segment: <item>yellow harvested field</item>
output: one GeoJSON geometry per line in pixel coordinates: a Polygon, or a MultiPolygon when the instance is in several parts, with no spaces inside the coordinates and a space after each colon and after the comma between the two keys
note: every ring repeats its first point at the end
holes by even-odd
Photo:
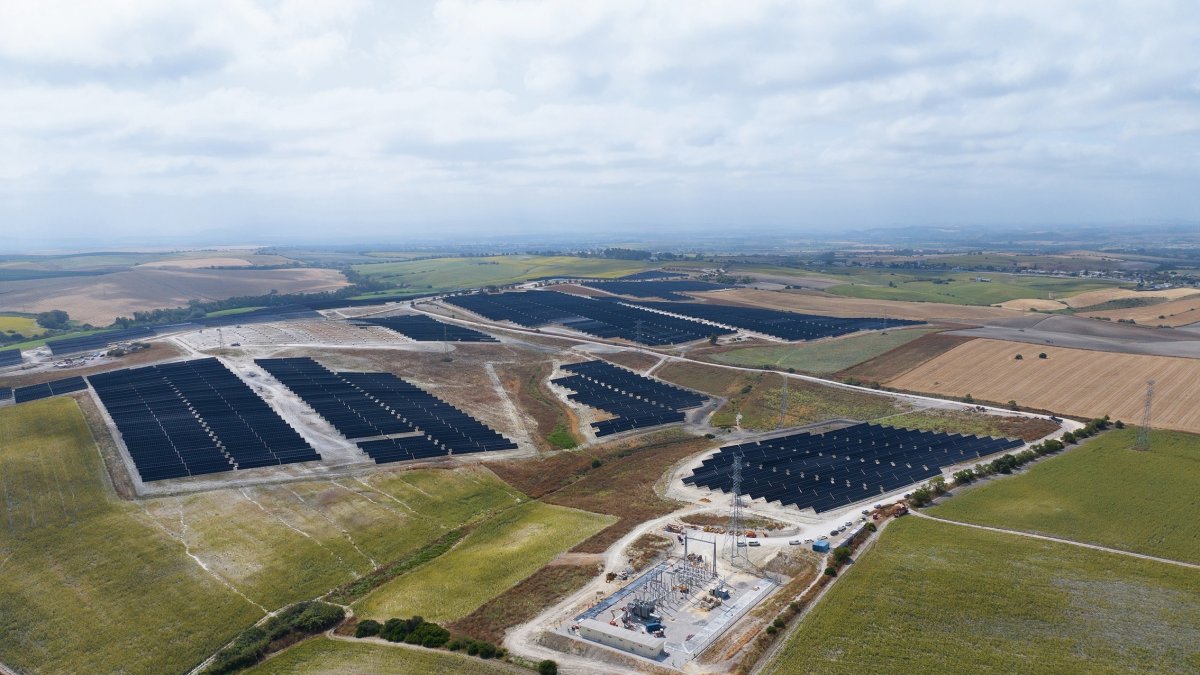
{"type": "Polygon", "coordinates": [[[190,299],[215,300],[237,296],[264,295],[274,290],[282,294],[317,292],[335,290],[349,284],[338,270],[309,268],[266,270],[229,270],[158,268],[140,266],[130,270],[103,275],[0,282],[0,310],[30,313],[59,309],[66,310],[72,319],[101,326],[110,324],[117,316],[132,316],[135,311],[184,306],[190,299]]]}
{"type": "Polygon", "coordinates": [[[1044,346],[999,340],[977,339],[961,345],[885,383],[894,388],[960,397],[969,394],[977,399],[1001,402],[1016,400],[1020,406],[1050,410],[1069,415],[1095,417],[1107,415],[1136,424],[1140,420],[1147,379],[1156,379],[1153,426],[1196,433],[1200,431],[1200,390],[1194,384],[1200,380],[1200,359],[1124,354],[1044,346]],[[1044,351],[1048,358],[1037,358],[1044,351]],[[1023,360],[1014,359],[1020,353],[1023,360]]]}
{"type": "Polygon", "coordinates": [[[1200,322],[1200,295],[1193,290],[1193,295],[1184,298],[1147,306],[1092,312],[1085,315],[1093,317],[1103,317],[1115,321],[1120,319],[1133,320],[1138,324],[1154,326],[1162,325],[1171,326],[1180,326],[1200,322]]]}
{"type": "Polygon", "coordinates": [[[997,305],[999,307],[1022,311],[1036,310],[1047,311],[1052,311],[1064,309],[1068,306],[1062,302],[1053,300],[1024,298],[1004,302],[997,305]]]}
{"type": "Polygon", "coordinates": [[[1062,299],[1067,305],[1073,308],[1087,307],[1112,301],[1130,298],[1140,298],[1166,300],[1176,300],[1200,293],[1196,288],[1176,288],[1153,291],[1138,291],[1120,288],[1089,291],[1062,299]]]}
{"type": "Polygon", "coordinates": [[[815,292],[798,292],[738,289],[689,294],[697,298],[715,302],[759,307],[779,310],[814,313],[840,317],[882,317],[928,321],[940,321],[970,323],[993,319],[1013,318],[1020,315],[1020,311],[994,307],[851,298],[836,296],[815,292]]]}

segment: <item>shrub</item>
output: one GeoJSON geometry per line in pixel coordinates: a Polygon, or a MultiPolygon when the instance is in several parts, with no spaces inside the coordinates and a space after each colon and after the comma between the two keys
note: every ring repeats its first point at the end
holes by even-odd
{"type": "Polygon", "coordinates": [[[1043,353],[1039,353],[1038,358],[1041,359],[1047,359],[1048,355],[1046,353],[1042,352],[1043,353]]]}
{"type": "Polygon", "coordinates": [[[877,529],[877,525],[873,522],[868,522],[866,525],[867,530],[870,532],[876,532],[878,528],[877,529]]]}
{"type": "Polygon", "coordinates": [[[824,570],[824,574],[830,577],[837,577],[837,572],[834,567],[830,566],[824,570]]]}
{"type": "Polygon", "coordinates": [[[1019,354],[1019,353],[1015,355],[1014,360],[1023,360],[1023,358],[1022,354],[1019,354]]]}
{"type": "Polygon", "coordinates": [[[355,637],[360,638],[376,636],[380,633],[382,626],[379,622],[371,619],[367,619],[358,623],[355,630],[355,637]]]}
{"type": "Polygon", "coordinates": [[[1123,429],[1125,428],[1125,424],[1122,420],[1117,420],[1114,425],[1117,429],[1123,429]]]}
{"type": "Polygon", "coordinates": [[[539,662],[537,668],[539,675],[557,675],[558,671],[558,667],[556,661],[548,659],[539,662]]]}
{"type": "Polygon", "coordinates": [[[833,555],[835,563],[840,566],[848,562],[851,556],[851,552],[849,548],[845,546],[839,546],[833,550],[833,555]]]}
{"type": "Polygon", "coordinates": [[[786,626],[786,622],[781,618],[777,617],[772,624],[775,628],[781,629],[786,626]]]}
{"type": "Polygon", "coordinates": [[[769,625],[766,629],[767,634],[775,634],[778,630],[776,626],[772,624],[773,625],[769,625]]]}
{"type": "Polygon", "coordinates": [[[1076,441],[1076,435],[1072,432],[1068,431],[1061,436],[1061,441],[1066,444],[1074,444],[1076,441]]]}
{"type": "Polygon", "coordinates": [[[591,467],[594,468],[599,468],[603,463],[600,459],[596,458],[594,458],[591,462],[591,467]]]}

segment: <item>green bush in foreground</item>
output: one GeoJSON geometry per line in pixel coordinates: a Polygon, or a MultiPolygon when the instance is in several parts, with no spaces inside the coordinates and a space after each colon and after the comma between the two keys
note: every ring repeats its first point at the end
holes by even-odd
{"type": "Polygon", "coordinates": [[[360,638],[377,636],[380,633],[382,626],[378,621],[368,619],[358,623],[355,630],[355,637],[360,638]]]}
{"type": "Polygon", "coordinates": [[[220,651],[205,672],[215,675],[230,673],[252,666],[263,658],[268,652],[272,643],[287,637],[302,637],[318,633],[341,623],[345,615],[341,607],[318,601],[309,601],[295,604],[282,610],[262,625],[253,627],[242,632],[229,647],[220,651]]]}

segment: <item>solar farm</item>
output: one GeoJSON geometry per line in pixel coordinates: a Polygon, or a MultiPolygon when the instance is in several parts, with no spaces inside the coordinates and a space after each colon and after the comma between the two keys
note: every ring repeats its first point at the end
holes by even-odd
{"type": "Polygon", "coordinates": [[[450,342],[497,342],[496,338],[480,331],[436,320],[424,315],[401,315],[397,316],[364,319],[360,322],[364,324],[381,326],[401,334],[414,341],[425,342],[443,341],[450,342]]]}
{"type": "Polygon", "coordinates": [[[320,457],[306,441],[241,380],[214,357],[142,368],[122,370],[88,377],[89,381],[111,417],[143,482],[300,462],[319,461],[320,457]]]}
{"type": "Polygon", "coordinates": [[[581,285],[618,295],[646,298],[662,298],[668,300],[689,300],[683,293],[716,291],[729,288],[729,286],[702,281],[686,280],[654,280],[626,281],[619,280],[615,281],[588,281],[581,285]]]}
{"type": "Polygon", "coordinates": [[[552,383],[572,391],[568,398],[573,401],[612,414],[614,418],[592,423],[595,435],[601,437],[632,430],[658,426],[684,420],[684,411],[701,406],[708,401],[708,397],[633,372],[600,360],[565,365],[561,368],[573,375],[554,379],[552,383]]]}
{"type": "Polygon", "coordinates": [[[256,363],[286,386],[349,440],[362,439],[355,444],[378,464],[417,459],[514,449],[517,445],[469,415],[423,390],[389,373],[332,372],[310,357],[258,359],[256,363]]]}
{"type": "Polygon", "coordinates": [[[78,391],[86,389],[87,385],[83,378],[75,376],[34,385],[30,385],[13,389],[12,393],[16,403],[21,403],[78,391]]]}
{"type": "Polygon", "coordinates": [[[108,331],[78,337],[47,340],[46,345],[54,355],[71,354],[102,349],[110,345],[131,340],[151,337],[155,334],[153,329],[143,327],[108,331]]]}
{"type": "Polygon", "coordinates": [[[0,349],[0,367],[4,367],[14,365],[21,363],[22,359],[21,350],[14,348],[10,349],[0,349]]]}
{"type": "Polygon", "coordinates": [[[704,339],[713,334],[730,334],[734,331],[691,320],[647,312],[612,300],[586,298],[554,291],[528,291],[502,294],[479,294],[447,297],[447,303],[495,321],[509,321],[518,325],[531,328],[555,324],[599,338],[618,338],[645,345],[656,346],[684,343],[704,339]]]}
{"type": "Polygon", "coordinates": [[[774,337],[786,341],[807,341],[839,336],[866,330],[882,330],[922,324],[920,321],[879,318],[843,318],[754,308],[712,304],[637,302],[636,306],[663,312],[669,312],[774,337]]]}
{"type": "Polygon", "coordinates": [[[825,433],[801,433],[724,447],[701,463],[683,483],[729,493],[733,488],[733,465],[740,460],[742,464],[741,493],[753,498],[802,509],[811,508],[817,513],[843,509],[856,503],[875,499],[941,474],[942,467],[974,461],[982,457],[1018,448],[1025,443],[1016,439],[989,438],[903,429],[871,424],[857,424],[825,433]]]}

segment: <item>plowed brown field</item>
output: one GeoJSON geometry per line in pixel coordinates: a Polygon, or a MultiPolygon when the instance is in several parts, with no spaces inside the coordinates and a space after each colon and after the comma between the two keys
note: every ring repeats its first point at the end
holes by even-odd
{"type": "Polygon", "coordinates": [[[786,292],[749,289],[730,290],[691,294],[695,297],[714,302],[789,311],[814,313],[840,317],[882,317],[928,321],[938,321],[970,323],[993,319],[1013,318],[1022,315],[1021,311],[992,307],[850,298],[810,292],[786,292]]]}
{"type": "Polygon", "coordinates": [[[1200,360],[1194,359],[1124,354],[1042,346],[1006,341],[978,339],[964,344],[886,383],[895,388],[960,397],[970,394],[977,399],[1002,402],[1015,399],[1020,405],[1056,411],[1064,414],[1093,417],[1108,414],[1114,418],[1135,423],[1140,421],[1147,379],[1156,379],[1153,426],[1200,433],[1200,392],[1195,383],[1200,381],[1200,360]],[[1046,352],[1048,359],[1037,358],[1040,352],[1046,352]],[[1015,360],[1015,354],[1022,354],[1023,360],[1015,360]]]}

